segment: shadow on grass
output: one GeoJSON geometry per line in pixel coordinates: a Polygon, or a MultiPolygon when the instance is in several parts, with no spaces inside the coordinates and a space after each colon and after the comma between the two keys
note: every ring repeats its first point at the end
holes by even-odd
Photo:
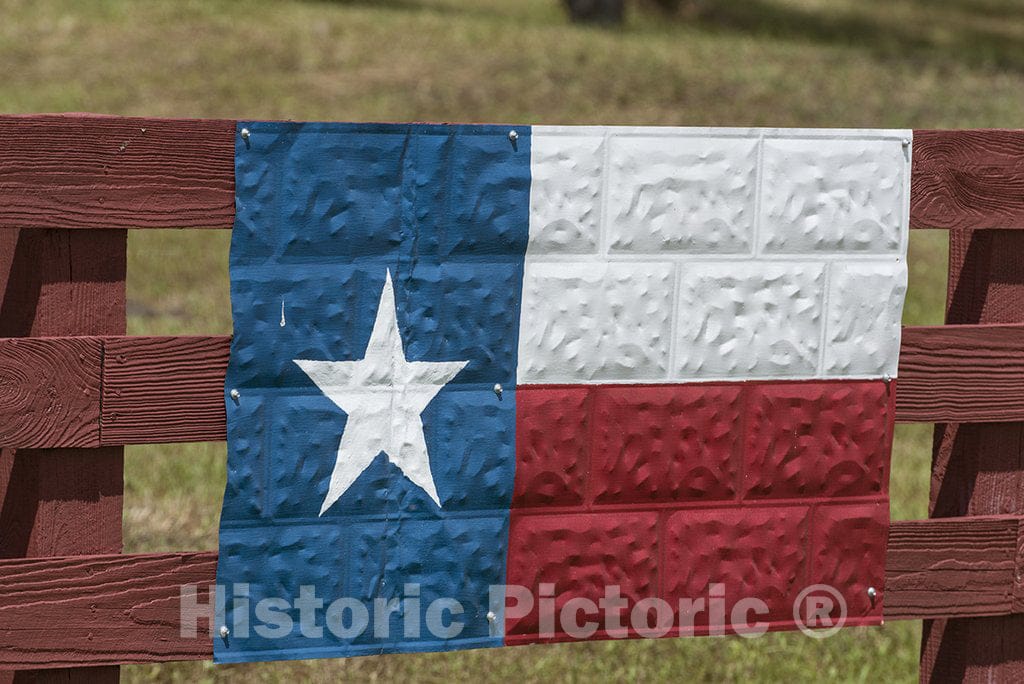
{"type": "MultiPolygon", "coordinates": [[[[1005,32],[1004,27],[1024,23],[1024,4],[1001,0],[920,0],[896,6],[889,0],[863,0],[846,7],[811,8],[777,0],[629,0],[633,10],[658,21],[641,21],[642,26],[633,30],[677,31],[684,26],[709,33],[729,32],[852,47],[882,58],[904,61],[943,61],[978,68],[998,69],[1024,73],[1024,39],[1005,32]],[[676,9],[658,12],[657,5],[676,9]]],[[[467,0],[307,0],[328,4],[414,13],[494,17],[507,12],[494,6],[481,6],[467,0]]],[[[560,18],[559,22],[569,22],[562,12],[551,14],[560,18]]],[[[562,0],[546,0],[560,8],[562,0]]],[[[514,13],[515,3],[505,9],[514,13]]]]}
{"type": "Polygon", "coordinates": [[[1024,4],[1007,0],[915,0],[915,4],[919,5],[923,8],[937,8],[947,10],[954,10],[971,15],[1009,20],[1024,18],[1024,4]]]}
{"type": "Polygon", "coordinates": [[[920,0],[904,7],[904,15],[891,15],[884,0],[862,0],[855,9],[824,9],[814,10],[772,0],[682,0],[676,13],[680,21],[710,33],[728,31],[860,48],[882,57],[896,59],[942,59],[982,68],[992,68],[1024,72],[1024,40],[978,24],[977,18],[1003,18],[1010,22],[1024,20],[1024,6],[1008,4],[995,0],[978,4],[964,0],[920,0]]]}
{"type": "Polygon", "coordinates": [[[372,8],[396,10],[415,11],[431,10],[432,11],[445,9],[445,6],[439,4],[428,0],[308,0],[311,2],[319,2],[330,4],[357,6],[364,6],[372,8]]]}
{"type": "Polygon", "coordinates": [[[367,9],[414,13],[428,13],[438,15],[452,15],[467,16],[492,14],[483,8],[476,7],[471,3],[467,3],[465,7],[460,7],[437,0],[305,0],[308,2],[367,9]]]}

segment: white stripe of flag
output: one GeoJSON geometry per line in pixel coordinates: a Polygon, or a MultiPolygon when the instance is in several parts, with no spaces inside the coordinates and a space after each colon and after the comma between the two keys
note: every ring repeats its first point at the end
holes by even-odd
{"type": "Polygon", "coordinates": [[[725,380],[868,379],[896,376],[903,302],[906,290],[911,130],[824,130],[544,127],[532,128],[530,232],[522,294],[518,383],[662,383],[725,380]]]}

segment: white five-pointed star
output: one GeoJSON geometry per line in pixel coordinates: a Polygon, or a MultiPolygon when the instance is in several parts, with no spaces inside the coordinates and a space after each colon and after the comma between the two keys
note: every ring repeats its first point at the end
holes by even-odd
{"type": "Polygon", "coordinates": [[[371,335],[363,359],[358,361],[322,361],[297,359],[293,360],[348,417],[340,442],[337,458],[320,515],[336,502],[381,452],[411,481],[425,491],[437,505],[441,505],[432,474],[420,414],[443,387],[464,368],[468,361],[437,362],[407,361],[397,322],[394,290],[391,275],[388,270],[371,335]]]}

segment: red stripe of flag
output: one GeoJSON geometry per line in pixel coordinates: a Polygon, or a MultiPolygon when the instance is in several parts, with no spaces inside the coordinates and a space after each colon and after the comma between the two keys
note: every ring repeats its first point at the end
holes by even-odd
{"type": "MultiPolygon", "coordinates": [[[[710,599],[711,584],[723,584],[726,620],[738,598],[763,599],[771,612],[761,619],[773,629],[793,628],[793,604],[802,588],[821,582],[838,588],[849,606],[847,624],[881,623],[885,534],[888,524],[888,461],[893,431],[894,385],[878,380],[655,385],[521,386],[517,389],[517,459],[508,553],[507,584],[527,586],[538,599],[541,583],[555,584],[555,615],[574,596],[600,601],[607,585],[617,585],[631,608],[638,600],[658,596],[673,608],[673,625],[679,626],[678,599],[710,599]],[[878,591],[874,602],[867,595],[869,585],[878,591]]],[[[567,639],[563,633],[541,638],[537,602],[530,615],[506,618],[507,643],[567,639]]],[[[694,614],[692,634],[708,633],[708,612],[694,614]]],[[[602,627],[594,637],[624,636],[628,633],[607,634],[602,627]]]]}

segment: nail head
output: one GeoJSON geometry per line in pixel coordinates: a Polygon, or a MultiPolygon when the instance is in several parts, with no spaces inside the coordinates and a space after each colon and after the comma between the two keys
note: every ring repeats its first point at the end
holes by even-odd
{"type": "Polygon", "coordinates": [[[501,384],[495,384],[493,388],[493,390],[496,395],[499,399],[502,397],[503,391],[501,384]]]}
{"type": "Polygon", "coordinates": [[[231,389],[230,394],[231,398],[236,402],[239,400],[240,396],[240,392],[236,389],[231,389]]]}
{"type": "Polygon", "coordinates": [[[868,597],[873,601],[876,598],[877,594],[877,590],[872,586],[873,587],[868,587],[867,592],[868,597]]]}
{"type": "Polygon", "coordinates": [[[250,132],[248,128],[242,128],[240,132],[240,135],[243,140],[248,141],[250,136],[250,132]]]}
{"type": "Polygon", "coordinates": [[[230,632],[229,628],[225,625],[222,625],[219,630],[220,636],[225,639],[229,636],[230,632]]]}
{"type": "Polygon", "coordinates": [[[518,134],[516,130],[513,129],[509,131],[508,136],[509,140],[514,143],[516,142],[518,138],[518,134]]]}
{"type": "Polygon", "coordinates": [[[497,618],[496,614],[492,611],[487,611],[489,612],[485,615],[488,621],[493,623],[496,619],[497,618]]]}

